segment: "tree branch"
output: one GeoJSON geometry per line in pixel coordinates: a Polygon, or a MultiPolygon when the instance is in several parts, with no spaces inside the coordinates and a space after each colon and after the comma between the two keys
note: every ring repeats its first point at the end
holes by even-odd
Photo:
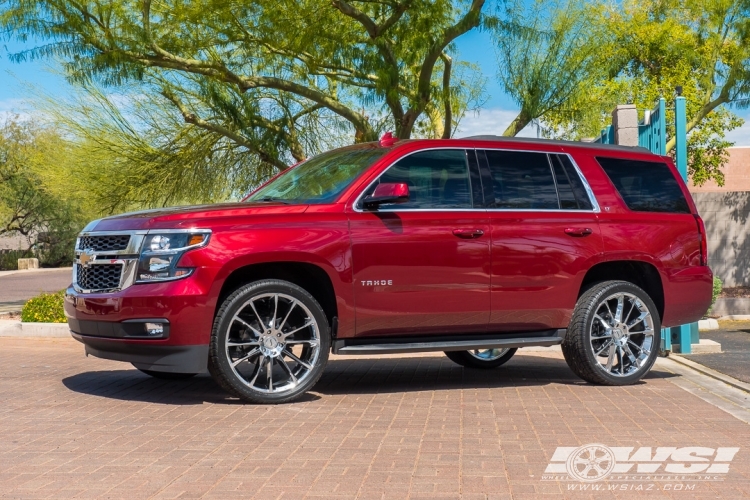
{"type": "Polygon", "coordinates": [[[440,56],[444,63],[443,82],[443,95],[444,117],[444,125],[442,137],[444,139],[449,139],[452,134],[452,110],[450,88],[450,84],[452,65],[452,59],[446,54],[444,53],[440,56]]]}
{"type": "Polygon", "coordinates": [[[218,134],[227,138],[246,148],[259,156],[261,160],[274,166],[280,171],[284,170],[289,166],[280,160],[257,147],[254,143],[248,140],[244,137],[227,128],[217,124],[208,122],[202,119],[192,112],[168,90],[162,90],[161,94],[176,106],[182,115],[185,122],[214,133],[218,134]]]}

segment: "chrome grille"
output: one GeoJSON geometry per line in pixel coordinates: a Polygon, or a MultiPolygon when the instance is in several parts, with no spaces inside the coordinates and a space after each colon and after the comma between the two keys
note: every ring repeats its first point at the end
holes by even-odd
{"type": "Polygon", "coordinates": [[[129,235],[107,235],[105,236],[84,236],[80,237],[78,249],[82,250],[91,249],[98,252],[111,251],[118,251],[125,250],[128,246],[131,236],[129,235]]]}
{"type": "Polygon", "coordinates": [[[80,289],[88,291],[97,290],[109,290],[119,288],[120,284],[123,266],[122,264],[99,264],[86,267],[80,264],[76,264],[76,284],[80,289]]]}

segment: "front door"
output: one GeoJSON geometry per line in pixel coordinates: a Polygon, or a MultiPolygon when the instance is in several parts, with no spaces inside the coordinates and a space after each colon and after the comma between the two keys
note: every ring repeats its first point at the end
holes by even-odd
{"type": "Polygon", "coordinates": [[[466,151],[462,149],[439,149],[414,153],[400,160],[383,173],[362,196],[370,194],[378,183],[406,183],[410,190],[409,202],[396,205],[384,205],[375,211],[366,211],[359,205],[350,215],[356,313],[356,332],[358,336],[417,335],[484,332],[488,324],[490,309],[490,244],[487,214],[473,193],[480,193],[477,176],[471,176],[466,151]]]}
{"type": "Polygon", "coordinates": [[[488,167],[491,174],[494,201],[488,209],[492,231],[492,283],[491,287],[492,309],[490,328],[494,331],[534,331],[567,327],[578,296],[579,288],[585,274],[604,250],[594,200],[568,155],[487,149],[478,153],[481,163],[488,167]]]}

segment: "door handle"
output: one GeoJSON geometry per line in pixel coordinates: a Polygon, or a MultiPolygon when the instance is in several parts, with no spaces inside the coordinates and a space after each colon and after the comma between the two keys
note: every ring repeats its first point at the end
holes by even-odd
{"type": "Polygon", "coordinates": [[[593,230],[590,228],[567,228],[563,231],[567,234],[571,236],[580,237],[587,236],[593,233],[593,230]]]}
{"type": "Polygon", "coordinates": [[[454,235],[460,238],[468,239],[472,239],[481,237],[484,233],[484,231],[480,229],[454,229],[453,232],[454,235]]]}

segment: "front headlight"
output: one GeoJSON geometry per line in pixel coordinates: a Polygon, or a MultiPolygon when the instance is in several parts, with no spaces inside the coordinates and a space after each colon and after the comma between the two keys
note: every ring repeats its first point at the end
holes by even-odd
{"type": "Polygon", "coordinates": [[[177,264],[180,258],[185,251],[206,245],[211,232],[199,230],[176,231],[155,232],[147,234],[141,249],[136,282],[143,283],[175,280],[189,276],[193,272],[193,268],[178,268],[177,264]]]}

